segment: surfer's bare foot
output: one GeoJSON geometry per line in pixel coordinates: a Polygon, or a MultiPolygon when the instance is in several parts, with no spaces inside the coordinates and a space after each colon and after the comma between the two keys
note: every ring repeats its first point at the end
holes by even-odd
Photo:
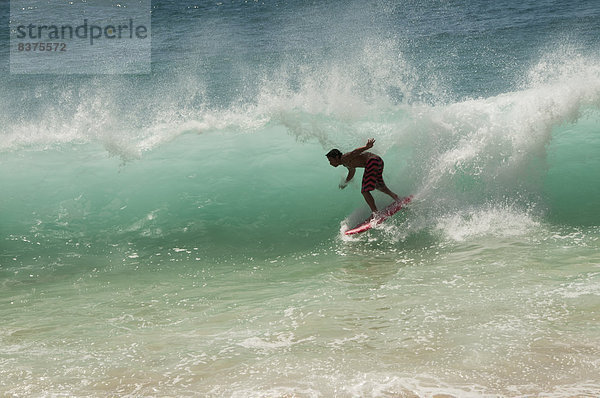
{"type": "Polygon", "coordinates": [[[368,219],[367,218],[366,222],[370,222],[378,220],[382,217],[382,213],[378,212],[380,211],[374,211],[376,212],[372,212],[368,219]]]}
{"type": "Polygon", "coordinates": [[[378,188],[380,191],[388,195],[394,199],[394,201],[400,201],[401,199],[398,195],[391,191],[388,187],[384,185],[378,188]]]}

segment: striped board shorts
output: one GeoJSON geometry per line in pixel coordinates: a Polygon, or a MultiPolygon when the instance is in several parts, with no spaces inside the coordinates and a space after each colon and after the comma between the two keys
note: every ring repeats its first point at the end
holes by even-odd
{"type": "Polygon", "coordinates": [[[369,159],[366,164],[365,169],[362,180],[362,185],[361,192],[365,192],[372,191],[377,188],[385,186],[382,175],[384,166],[383,160],[380,157],[376,156],[369,159]]]}

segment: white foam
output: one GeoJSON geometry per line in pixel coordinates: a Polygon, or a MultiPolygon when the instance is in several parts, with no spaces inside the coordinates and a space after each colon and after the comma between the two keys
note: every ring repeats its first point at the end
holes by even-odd
{"type": "Polygon", "coordinates": [[[462,210],[456,213],[447,215],[439,218],[435,228],[447,238],[456,241],[463,241],[474,238],[486,236],[501,237],[507,237],[520,236],[531,232],[540,226],[539,222],[534,219],[530,214],[510,207],[492,206],[485,206],[484,208],[469,210],[462,210]]]}
{"type": "Polygon", "coordinates": [[[282,333],[266,334],[263,337],[255,336],[245,339],[237,344],[247,349],[269,350],[273,350],[285,348],[314,339],[314,337],[310,337],[305,339],[296,339],[294,333],[290,332],[282,333]]]}
{"type": "Polygon", "coordinates": [[[345,388],[351,396],[360,397],[403,396],[428,397],[434,397],[439,396],[461,398],[485,398],[498,397],[499,395],[486,392],[486,388],[478,385],[452,385],[432,376],[424,375],[420,375],[416,377],[405,377],[394,375],[372,374],[365,374],[361,379],[350,381],[348,386],[345,388]]]}

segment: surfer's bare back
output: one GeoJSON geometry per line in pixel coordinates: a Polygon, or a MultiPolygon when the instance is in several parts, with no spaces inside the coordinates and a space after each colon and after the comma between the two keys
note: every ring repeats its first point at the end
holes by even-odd
{"type": "Polygon", "coordinates": [[[344,189],[348,183],[354,176],[357,168],[365,168],[362,180],[362,185],[361,192],[366,201],[373,213],[377,212],[377,208],[371,192],[376,189],[390,196],[398,202],[399,197],[386,186],[382,176],[384,165],[383,159],[367,150],[373,147],[375,140],[372,138],[368,140],[366,145],[349,152],[343,154],[337,149],[333,149],[326,154],[330,164],[334,167],[342,165],[348,168],[348,174],[344,183],[340,184],[340,189],[344,189]]]}

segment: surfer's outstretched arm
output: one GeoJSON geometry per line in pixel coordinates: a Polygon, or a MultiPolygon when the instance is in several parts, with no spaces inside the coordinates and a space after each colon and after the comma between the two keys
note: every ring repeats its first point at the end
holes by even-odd
{"type": "Polygon", "coordinates": [[[350,152],[350,153],[348,154],[352,156],[357,155],[373,147],[374,145],[375,140],[374,138],[370,138],[365,146],[358,148],[350,152]]]}
{"type": "Polygon", "coordinates": [[[346,178],[344,183],[340,184],[340,189],[344,189],[350,181],[351,181],[355,174],[356,170],[355,168],[348,168],[348,174],[346,178]]]}

